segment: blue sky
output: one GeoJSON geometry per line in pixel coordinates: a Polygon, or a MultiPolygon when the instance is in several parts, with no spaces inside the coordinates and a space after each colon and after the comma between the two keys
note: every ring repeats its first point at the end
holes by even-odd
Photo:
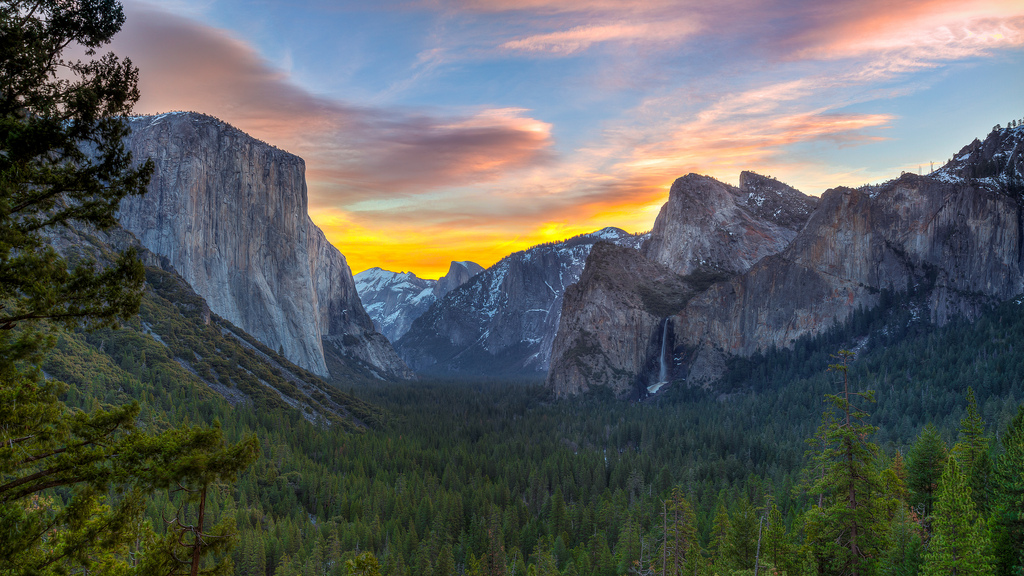
{"type": "Polygon", "coordinates": [[[1024,1],[973,2],[850,0],[818,1],[686,0],[438,0],[379,2],[175,0],[156,3],[125,2],[127,21],[112,48],[141,67],[142,114],[182,109],[209,113],[306,159],[311,215],[357,271],[376,265],[436,278],[452,260],[473,260],[485,266],[514,250],[611,225],[634,231],[649,230],[674,178],[694,171],[734,183],[744,168],[771,175],[813,195],[835,186],[876,182],[943,161],[997,124],[1024,117],[1024,1]]]}

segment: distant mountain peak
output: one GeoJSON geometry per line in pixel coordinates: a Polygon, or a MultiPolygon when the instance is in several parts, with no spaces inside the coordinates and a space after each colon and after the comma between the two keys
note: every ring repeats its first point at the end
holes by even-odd
{"type": "Polygon", "coordinates": [[[424,313],[435,301],[466,282],[484,268],[472,261],[452,261],[446,275],[437,280],[419,278],[412,272],[393,272],[375,266],[354,276],[356,289],[363,305],[377,329],[394,343],[407,332],[414,320],[424,313]]]}
{"type": "Polygon", "coordinates": [[[436,302],[417,320],[396,346],[414,369],[431,372],[455,372],[467,375],[500,375],[541,376],[547,369],[553,343],[561,316],[562,300],[566,288],[578,280],[588,255],[595,244],[606,241],[637,248],[646,239],[646,235],[634,235],[617,228],[609,227],[560,241],[541,244],[509,255],[436,302]]]}
{"type": "Polygon", "coordinates": [[[940,168],[928,175],[947,183],[966,183],[990,189],[1002,189],[1021,185],[1020,181],[1024,178],[1024,122],[1015,126],[994,128],[983,140],[976,139],[964,147],[940,168]]]}
{"type": "Polygon", "coordinates": [[[249,333],[272,350],[279,350],[291,361],[323,377],[353,369],[366,370],[381,378],[412,377],[387,340],[375,331],[358,298],[347,261],[309,218],[304,160],[263,142],[213,117],[188,111],[133,118],[127,144],[135,158],[153,160],[155,170],[146,195],[124,198],[117,217],[151,251],[165,257],[214,312],[249,333]]]}

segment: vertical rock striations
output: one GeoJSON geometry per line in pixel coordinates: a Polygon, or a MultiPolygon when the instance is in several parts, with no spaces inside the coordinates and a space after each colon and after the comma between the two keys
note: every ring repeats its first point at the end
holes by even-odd
{"type": "Polygon", "coordinates": [[[146,248],[168,258],[172,266],[208,302],[212,310],[304,368],[324,376],[330,374],[325,353],[352,364],[351,368],[383,377],[402,377],[410,374],[384,338],[377,334],[358,300],[351,274],[343,255],[330,245],[308,216],[303,159],[256,140],[212,117],[191,113],[174,113],[132,119],[133,132],[127,143],[137,159],[151,158],[157,167],[146,195],[123,200],[119,217],[124,227],[135,234],[146,248]]]}
{"type": "Polygon", "coordinates": [[[815,335],[848,318],[857,307],[871,308],[878,303],[881,290],[900,292],[913,288],[924,295],[930,320],[940,325],[956,317],[975,318],[984,307],[1024,292],[1022,268],[1021,210],[1017,199],[1000,191],[928,177],[906,174],[879,187],[829,190],[803,231],[784,252],[759,262],[747,272],[715,286],[693,300],[676,319],[675,326],[691,356],[690,384],[707,384],[719,376],[722,355],[748,355],[774,347],[788,347],[803,335],[815,335]]]}
{"type": "Polygon", "coordinates": [[[548,384],[559,397],[573,396],[594,387],[608,387],[618,396],[642,396],[650,383],[646,377],[652,371],[657,374],[656,364],[661,347],[663,319],[682,308],[697,291],[692,284],[663,265],[647,259],[635,249],[601,242],[593,246],[580,280],[566,289],[562,311],[562,320],[553,344],[548,384]]]}
{"type": "MultiPolygon", "coordinates": [[[[686,377],[690,385],[709,385],[721,375],[730,356],[748,356],[767,349],[791,347],[799,337],[816,335],[849,318],[856,308],[878,305],[884,291],[913,292],[920,314],[939,326],[957,317],[974,318],[988,305],[1019,296],[1024,288],[1024,127],[996,129],[983,141],[975,140],[943,167],[927,176],[907,174],[879,186],[829,189],[817,203],[772,180],[745,172],[737,191],[706,177],[690,175],[677,181],[643,252],[675,272],[689,273],[688,284],[696,293],[673,317],[669,332],[677,358],[676,375],[686,377]],[[727,274],[726,280],[716,282],[702,267],[727,274]]],[[[571,395],[593,384],[608,385],[621,394],[632,377],[642,384],[655,359],[652,344],[657,326],[638,303],[647,282],[623,283],[597,271],[585,272],[579,285],[569,291],[548,382],[560,395],[571,395]],[[582,351],[597,375],[572,371],[570,361],[582,351]],[[629,343],[610,341],[616,333],[631,334],[629,343]],[[609,333],[604,339],[587,337],[598,330],[609,333]]],[[[655,274],[634,256],[610,260],[633,274],[655,274]]]]}
{"type": "Polygon", "coordinates": [[[592,246],[601,239],[636,247],[644,236],[630,235],[619,229],[607,228],[594,233],[582,235],[563,242],[540,245],[508,256],[479,274],[432,305],[427,312],[414,321],[411,328],[396,344],[401,356],[418,372],[453,372],[465,375],[515,375],[531,377],[542,376],[548,367],[552,346],[561,319],[562,299],[566,288],[577,281],[592,246]]]}
{"type": "Polygon", "coordinates": [[[744,271],[763,257],[779,252],[790,243],[809,216],[818,201],[778,181],[749,172],[742,172],[739,189],[706,176],[690,174],[676,180],[671,187],[668,202],[662,207],[643,251],[646,256],[680,274],[688,274],[700,268],[732,274],[744,271]]]}
{"type": "Polygon", "coordinates": [[[657,379],[663,320],[679,312],[693,296],[714,283],[746,270],[759,259],[785,249],[806,221],[818,200],[777,181],[751,172],[743,172],[738,189],[708,177],[691,174],[676,180],[641,252],[605,248],[593,251],[579,282],[567,291],[562,313],[563,320],[554,345],[548,383],[559,397],[573,395],[596,385],[608,387],[618,395],[645,394],[645,387],[657,379]]]}
{"type": "Polygon", "coordinates": [[[374,267],[355,275],[355,285],[364,308],[372,320],[377,330],[387,337],[390,341],[395,342],[407,332],[415,319],[422,315],[433,303],[466,282],[473,276],[482,271],[482,267],[473,262],[452,262],[446,275],[437,280],[421,279],[411,272],[393,272],[374,267]]]}

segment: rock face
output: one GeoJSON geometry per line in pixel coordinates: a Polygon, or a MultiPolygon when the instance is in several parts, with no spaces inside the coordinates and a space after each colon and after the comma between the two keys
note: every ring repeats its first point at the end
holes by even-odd
{"type": "Polygon", "coordinates": [[[786,247],[807,220],[817,201],[778,181],[750,172],[743,172],[740,177],[740,187],[736,188],[709,177],[693,174],[677,179],[671,188],[668,202],[662,207],[643,251],[646,256],[680,274],[689,274],[699,267],[733,274],[747,270],[757,261],[786,247]]]}
{"type": "MultiPolygon", "coordinates": [[[[740,181],[747,194],[732,204],[713,180],[692,176],[678,180],[644,251],[676,273],[702,265],[726,272],[739,270],[724,280],[701,286],[700,268],[685,279],[696,294],[672,318],[666,330],[676,361],[674,376],[687,378],[688,384],[708,386],[721,375],[730,356],[748,356],[771,347],[787,348],[802,336],[819,334],[849,317],[857,307],[873,308],[886,290],[896,293],[911,289],[923,303],[922,313],[939,326],[957,317],[975,318],[985,306],[1021,295],[1024,286],[1024,127],[996,130],[985,139],[966,146],[949,164],[927,176],[907,174],[882,185],[857,189],[839,188],[826,191],[806,220],[803,215],[810,204],[800,200],[772,181],[748,175],[740,181]],[[782,192],[776,199],[763,193],[765,183],[782,192]],[[748,224],[754,215],[770,221],[756,226],[748,224]],[[745,240],[762,236],[763,243],[751,245],[745,240]],[[695,215],[681,205],[697,206],[695,215]],[[784,229],[793,234],[786,243],[784,229]]],[[[616,283],[596,271],[585,272],[579,285],[569,292],[563,314],[564,335],[560,332],[548,381],[559,395],[569,395],[596,383],[610,386],[619,393],[629,389],[629,378],[649,381],[658,325],[639,312],[637,296],[643,294],[644,282],[616,283]],[[558,353],[572,349],[575,342],[600,370],[597,375],[571,371],[558,353]],[[629,333],[630,343],[585,339],[599,328],[608,334],[629,333]]],[[[635,255],[624,261],[642,274],[645,269],[635,255]]]]}
{"type": "Polygon", "coordinates": [[[941,325],[956,317],[975,318],[984,307],[1024,292],[1022,261],[1021,209],[1018,199],[997,190],[967,184],[945,182],[938,178],[906,174],[877,188],[829,190],[803,231],[784,252],[759,262],[747,272],[715,286],[693,300],[675,320],[675,329],[686,336],[680,342],[691,358],[690,384],[706,384],[718,377],[719,357],[725,354],[746,356],[769,347],[788,347],[800,336],[818,334],[847,317],[858,307],[871,308],[878,303],[881,290],[903,291],[912,286],[925,293],[930,320],[941,325]]]}
{"type": "Polygon", "coordinates": [[[137,159],[151,158],[156,167],[147,195],[123,200],[119,216],[122,225],[137,236],[146,248],[167,258],[176,271],[208,302],[212,310],[302,367],[322,376],[329,376],[328,357],[383,378],[407,377],[411,374],[362,309],[345,257],[332,246],[308,217],[303,159],[254,139],[214,118],[192,113],[175,113],[132,119],[133,132],[127,143],[137,159]]]}
{"type": "Polygon", "coordinates": [[[453,261],[450,266],[448,273],[440,278],[434,285],[432,292],[435,300],[440,300],[449,293],[469,281],[469,279],[484,270],[479,264],[469,261],[453,261]]]}
{"type": "Polygon", "coordinates": [[[502,375],[541,376],[547,371],[553,342],[558,329],[565,289],[579,278],[588,254],[596,241],[605,240],[636,247],[645,237],[631,235],[613,227],[562,242],[542,245],[510,255],[479,274],[432,305],[427,312],[414,321],[411,328],[396,344],[400,354],[412,368],[418,371],[497,376],[502,375]]]}
{"type": "Polygon", "coordinates": [[[636,249],[600,242],[591,249],[581,279],[566,290],[562,311],[562,320],[553,346],[548,384],[559,397],[573,396],[597,386],[610,388],[617,396],[643,396],[653,374],[657,375],[663,336],[668,338],[668,350],[672,349],[672,335],[664,330],[665,317],[682,308],[698,289],[694,285],[665,266],[647,259],[636,249]]]}
{"type": "Polygon", "coordinates": [[[467,262],[452,262],[446,275],[437,280],[421,279],[411,272],[393,272],[374,267],[355,275],[355,285],[364,308],[373,321],[375,328],[392,342],[396,342],[409,330],[413,321],[429,309],[430,305],[468,281],[471,277],[484,270],[477,263],[467,262]]]}
{"type": "Polygon", "coordinates": [[[554,346],[547,384],[560,396],[574,395],[596,385],[608,387],[620,396],[645,394],[646,387],[658,381],[662,338],[674,339],[675,331],[663,329],[667,318],[679,312],[690,298],[713,283],[748,269],[753,263],[786,247],[804,224],[818,200],[775,180],[749,172],[741,173],[739,189],[705,176],[691,174],[676,180],[641,252],[605,249],[594,251],[578,284],[567,291],[562,314],[563,319],[554,346]]]}
{"type": "Polygon", "coordinates": [[[1004,189],[1013,193],[1019,193],[1024,172],[1024,123],[1013,128],[994,129],[983,141],[976,139],[970,144],[964,147],[944,166],[930,175],[945,181],[955,183],[968,183],[989,189],[1004,189]]]}

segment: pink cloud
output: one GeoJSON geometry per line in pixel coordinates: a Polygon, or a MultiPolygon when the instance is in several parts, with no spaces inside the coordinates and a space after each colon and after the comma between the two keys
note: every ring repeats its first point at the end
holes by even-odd
{"type": "Polygon", "coordinates": [[[1024,45],[1024,5],[1015,0],[996,0],[984,2],[964,2],[949,0],[923,0],[895,3],[883,0],[822,3],[818,9],[802,11],[802,24],[787,40],[796,57],[809,59],[854,57],[880,53],[904,52],[918,59],[941,60],[958,59],[975,56],[993,49],[1024,45]]]}
{"type": "Polygon", "coordinates": [[[681,2],[677,0],[455,0],[452,4],[468,11],[491,12],[526,11],[541,13],[560,13],[603,12],[626,13],[640,13],[671,8],[679,8],[685,5],[700,6],[705,3],[696,1],[688,2],[681,2]]]}
{"type": "Polygon", "coordinates": [[[690,34],[697,31],[698,27],[691,22],[683,21],[651,23],[618,23],[602,25],[578,26],[562,31],[533,35],[518,39],[507,41],[499,46],[503,49],[513,51],[548,53],[566,55],[585,50],[594,44],[613,41],[648,42],[680,41],[690,34]]]}
{"type": "Polygon", "coordinates": [[[290,83],[286,75],[267,64],[251,47],[219,30],[142,5],[128,4],[126,25],[113,44],[114,51],[130,56],[139,69],[142,98],[135,109],[140,113],[156,113],[171,110],[192,110],[214,115],[255,136],[304,157],[311,176],[328,185],[331,189],[311,189],[311,201],[338,205],[386,194],[412,194],[444,186],[460,186],[491,180],[509,172],[552,160],[551,125],[528,117],[525,109],[484,110],[453,116],[420,111],[357,106],[316,96],[290,83]]]}

